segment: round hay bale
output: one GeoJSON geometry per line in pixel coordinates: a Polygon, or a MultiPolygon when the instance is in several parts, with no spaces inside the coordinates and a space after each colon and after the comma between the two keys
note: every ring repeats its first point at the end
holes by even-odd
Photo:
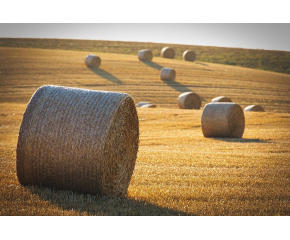
{"type": "Polygon", "coordinates": [[[168,58],[173,59],[175,56],[175,50],[173,48],[169,47],[164,47],[161,51],[161,57],[166,58],[168,58]]]}
{"type": "Polygon", "coordinates": [[[170,68],[162,68],[160,74],[160,78],[163,80],[170,80],[174,81],[174,80],[176,76],[176,71],[174,69],[170,68]]]}
{"type": "Polygon", "coordinates": [[[107,92],[57,86],[42,86],[34,93],[25,111],[20,129],[17,147],[17,156],[16,165],[18,181],[24,185],[35,185],[92,194],[114,196],[122,196],[126,195],[134,168],[137,155],[139,140],[139,123],[136,108],[132,97],[126,93],[107,92]]]}
{"type": "Polygon", "coordinates": [[[85,64],[89,67],[96,67],[96,68],[100,66],[101,62],[101,61],[100,57],[97,56],[92,54],[90,54],[86,56],[85,60],[85,64]]]}
{"type": "Polygon", "coordinates": [[[138,107],[142,107],[144,105],[149,104],[149,102],[138,102],[136,106],[138,107]]]}
{"type": "Polygon", "coordinates": [[[220,97],[213,98],[211,102],[231,102],[233,101],[229,98],[224,96],[218,96],[220,97]]]}
{"type": "Polygon", "coordinates": [[[151,61],[153,59],[153,55],[152,51],[146,49],[144,50],[140,50],[138,53],[138,59],[141,61],[151,61]]]}
{"type": "Polygon", "coordinates": [[[154,108],[158,107],[154,104],[144,104],[146,105],[142,105],[141,108],[154,108]]]}
{"type": "Polygon", "coordinates": [[[191,62],[195,61],[196,57],[196,55],[194,51],[188,50],[184,52],[183,55],[183,59],[186,61],[191,61],[191,62]]]}
{"type": "Polygon", "coordinates": [[[233,103],[210,103],[205,105],[202,115],[201,120],[202,130],[204,137],[216,137],[237,138],[241,138],[244,132],[245,124],[244,112],[240,105],[233,103]]]}
{"type": "Polygon", "coordinates": [[[179,108],[184,109],[200,109],[201,105],[201,99],[199,95],[195,93],[191,92],[185,92],[181,94],[180,94],[178,98],[178,104],[179,108]]]}
{"type": "Polygon", "coordinates": [[[251,106],[247,106],[244,110],[245,111],[253,111],[264,112],[265,111],[262,106],[258,105],[249,105],[251,106]]]}

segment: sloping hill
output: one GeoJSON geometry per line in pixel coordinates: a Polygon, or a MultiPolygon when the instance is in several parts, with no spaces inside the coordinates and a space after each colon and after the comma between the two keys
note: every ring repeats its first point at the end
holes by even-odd
{"type": "Polygon", "coordinates": [[[165,215],[283,215],[290,215],[290,152],[289,147],[290,131],[290,75],[198,61],[192,63],[179,60],[154,57],[151,63],[140,62],[135,55],[85,51],[79,51],[0,47],[0,215],[165,215]],[[31,96],[40,86],[49,84],[109,91],[125,92],[131,94],[136,103],[140,101],[150,101],[158,106],[154,109],[138,108],[140,131],[140,139],[139,150],[135,168],[126,198],[113,198],[94,196],[39,187],[24,187],[19,184],[16,175],[16,151],[19,129],[26,106],[31,96]],[[243,137],[239,139],[225,138],[204,138],[201,129],[201,118],[202,110],[187,110],[178,108],[177,101],[179,94],[188,91],[197,92],[202,98],[202,107],[214,97],[224,95],[230,98],[244,107],[251,104],[261,104],[267,112],[245,112],[246,127],[243,137]],[[85,56],[90,53],[98,54],[102,60],[99,69],[88,68],[84,63],[85,56]],[[172,67],[178,72],[175,81],[162,81],[159,76],[161,67],[172,67]]]}
{"type": "Polygon", "coordinates": [[[0,48],[1,93],[0,102],[10,101],[27,102],[35,90],[42,85],[52,84],[101,90],[125,92],[131,94],[135,101],[148,101],[164,107],[177,108],[177,97],[183,92],[192,91],[202,96],[203,105],[215,97],[221,95],[226,96],[245,107],[252,104],[261,104],[267,111],[290,112],[290,99],[289,95],[290,85],[290,75],[250,69],[246,68],[195,61],[191,62],[155,57],[149,63],[139,61],[137,57],[132,55],[93,52],[101,57],[101,66],[97,69],[89,69],[84,63],[85,56],[92,52],[34,49],[8,48],[0,48]],[[160,79],[160,70],[164,67],[175,68],[177,75],[175,81],[164,81],[160,79]]]}
{"type": "Polygon", "coordinates": [[[289,64],[290,60],[290,52],[269,50],[216,47],[208,46],[186,45],[161,43],[141,42],[108,41],[94,40],[55,39],[20,38],[0,38],[0,47],[39,48],[46,49],[72,50],[111,53],[117,53],[135,55],[142,49],[150,49],[155,57],[159,57],[162,48],[168,46],[173,47],[176,53],[175,59],[181,60],[183,52],[187,50],[194,50],[197,56],[197,61],[216,63],[258,69],[290,74],[290,68],[289,64]]]}

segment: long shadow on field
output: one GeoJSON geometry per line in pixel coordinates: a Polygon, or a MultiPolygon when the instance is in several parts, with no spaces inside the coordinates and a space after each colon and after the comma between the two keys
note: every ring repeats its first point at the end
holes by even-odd
{"type": "MultiPolygon", "coordinates": [[[[176,90],[177,91],[181,93],[186,92],[194,92],[186,86],[176,81],[168,80],[161,80],[169,86],[176,90]]],[[[203,98],[202,100],[204,100],[203,98]]]]}
{"type": "MultiPolygon", "coordinates": [[[[186,86],[176,81],[171,81],[161,80],[169,86],[176,90],[177,91],[181,93],[186,92],[194,92],[186,86]]],[[[140,61],[143,63],[153,68],[160,70],[165,67],[151,61],[140,61]]],[[[202,101],[206,101],[205,100],[204,98],[200,96],[202,101]]]]}
{"type": "Polygon", "coordinates": [[[121,80],[115,77],[115,76],[104,70],[99,68],[89,67],[88,67],[90,70],[101,77],[110,81],[117,84],[123,84],[121,80]]]}
{"type": "MultiPolygon", "coordinates": [[[[52,204],[64,210],[73,211],[77,211],[78,213],[71,213],[71,215],[86,215],[107,216],[179,216],[183,216],[190,215],[183,212],[174,210],[167,208],[160,207],[156,205],[147,203],[141,200],[135,200],[127,198],[111,197],[105,197],[95,196],[88,194],[83,194],[70,191],[54,190],[55,189],[33,186],[27,187],[30,189],[32,194],[38,195],[41,200],[50,202],[52,204]]],[[[70,215],[69,213],[63,213],[66,215],[70,215]]]]}
{"type": "Polygon", "coordinates": [[[158,64],[151,61],[139,61],[149,66],[158,70],[161,70],[163,67],[164,69],[164,67],[158,64]]]}
{"type": "Polygon", "coordinates": [[[208,65],[203,63],[197,62],[194,63],[205,66],[209,66],[208,65]]]}
{"type": "Polygon", "coordinates": [[[214,138],[212,139],[228,142],[232,142],[247,143],[252,143],[250,142],[259,143],[268,143],[268,141],[257,139],[241,138],[214,138]]]}
{"type": "MultiPolygon", "coordinates": [[[[190,89],[186,86],[178,82],[174,81],[161,80],[169,86],[176,90],[177,91],[181,92],[179,93],[190,92],[194,92],[194,91],[190,89]]],[[[199,95],[203,103],[204,101],[205,103],[205,99],[203,97],[199,95]]]]}

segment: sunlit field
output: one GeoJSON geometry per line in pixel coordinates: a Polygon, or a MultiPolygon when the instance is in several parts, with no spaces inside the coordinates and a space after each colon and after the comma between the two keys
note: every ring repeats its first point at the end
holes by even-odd
{"type": "Polygon", "coordinates": [[[0,52],[0,215],[56,215],[110,215],[154,215],[233,216],[263,216],[290,215],[290,75],[246,68],[197,61],[189,62],[178,59],[166,59],[155,56],[151,63],[140,62],[136,56],[124,54],[78,51],[19,48],[9,48],[1,47],[0,52]],[[33,93],[41,86],[50,84],[98,90],[124,92],[130,94],[136,102],[148,102],[156,104],[158,108],[137,108],[140,128],[140,139],[138,155],[135,168],[128,191],[128,195],[124,198],[95,196],[32,186],[23,187],[19,184],[16,174],[16,151],[19,129],[26,106],[33,93]],[[245,131],[242,138],[204,138],[201,127],[202,108],[216,96],[227,96],[244,108],[249,105],[260,104],[266,112],[245,112],[245,131]],[[187,110],[178,108],[177,99],[180,94],[189,91],[196,92],[202,99],[202,106],[200,110],[187,110]],[[84,62],[85,56],[91,53],[98,55],[102,61],[98,69],[88,68],[84,62]],[[175,81],[162,81],[159,76],[162,67],[174,68],[177,75],[175,81]]]}

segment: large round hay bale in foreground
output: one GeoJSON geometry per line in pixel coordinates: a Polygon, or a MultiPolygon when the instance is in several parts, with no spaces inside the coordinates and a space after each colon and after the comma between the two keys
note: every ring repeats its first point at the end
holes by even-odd
{"type": "Polygon", "coordinates": [[[231,102],[233,101],[229,98],[224,96],[221,96],[213,98],[211,102],[231,102]]]}
{"type": "Polygon", "coordinates": [[[186,61],[191,61],[191,62],[195,61],[196,57],[196,55],[194,51],[188,50],[184,52],[183,55],[183,59],[186,61]]]}
{"type": "Polygon", "coordinates": [[[110,92],[89,90],[56,86],[42,86],[33,95],[25,111],[20,129],[17,147],[17,157],[16,166],[19,182],[24,185],[34,185],[74,191],[91,194],[113,196],[122,196],[126,195],[134,168],[137,155],[139,140],[139,123],[136,108],[133,100],[130,95],[123,93],[110,92]]]}
{"type": "Polygon", "coordinates": [[[169,47],[164,47],[161,51],[161,57],[166,58],[168,58],[173,59],[175,56],[175,50],[173,48],[169,47]]]}
{"type": "Polygon", "coordinates": [[[210,103],[205,105],[202,115],[201,120],[202,130],[204,137],[232,138],[241,138],[244,132],[245,124],[244,112],[240,105],[233,103],[210,103]]]}
{"type": "Polygon", "coordinates": [[[146,50],[140,50],[138,53],[138,59],[141,61],[151,61],[153,58],[153,54],[150,50],[144,49],[146,50]]]}
{"type": "Polygon", "coordinates": [[[247,106],[244,110],[245,111],[253,111],[264,112],[264,110],[262,106],[258,105],[249,105],[251,106],[247,106]]]}
{"type": "Polygon", "coordinates": [[[174,80],[176,76],[176,71],[174,69],[170,68],[162,68],[160,74],[160,78],[163,80],[169,80],[174,81],[174,80]]]}
{"type": "Polygon", "coordinates": [[[94,67],[96,68],[100,66],[101,62],[101,61],[100,57],[97,56],[92,54],[90,54],[86,56],[85,60],[85,64],[89,67],[94,67]]]}
{"type": "Polygon", "coordinates": [[[199,95],[193,92],[185,92],[181,94],[180,94],[178,98],[178,104],[179,108],[184,109],[200,109],[201,105],[201,99],[199,95]]]}

